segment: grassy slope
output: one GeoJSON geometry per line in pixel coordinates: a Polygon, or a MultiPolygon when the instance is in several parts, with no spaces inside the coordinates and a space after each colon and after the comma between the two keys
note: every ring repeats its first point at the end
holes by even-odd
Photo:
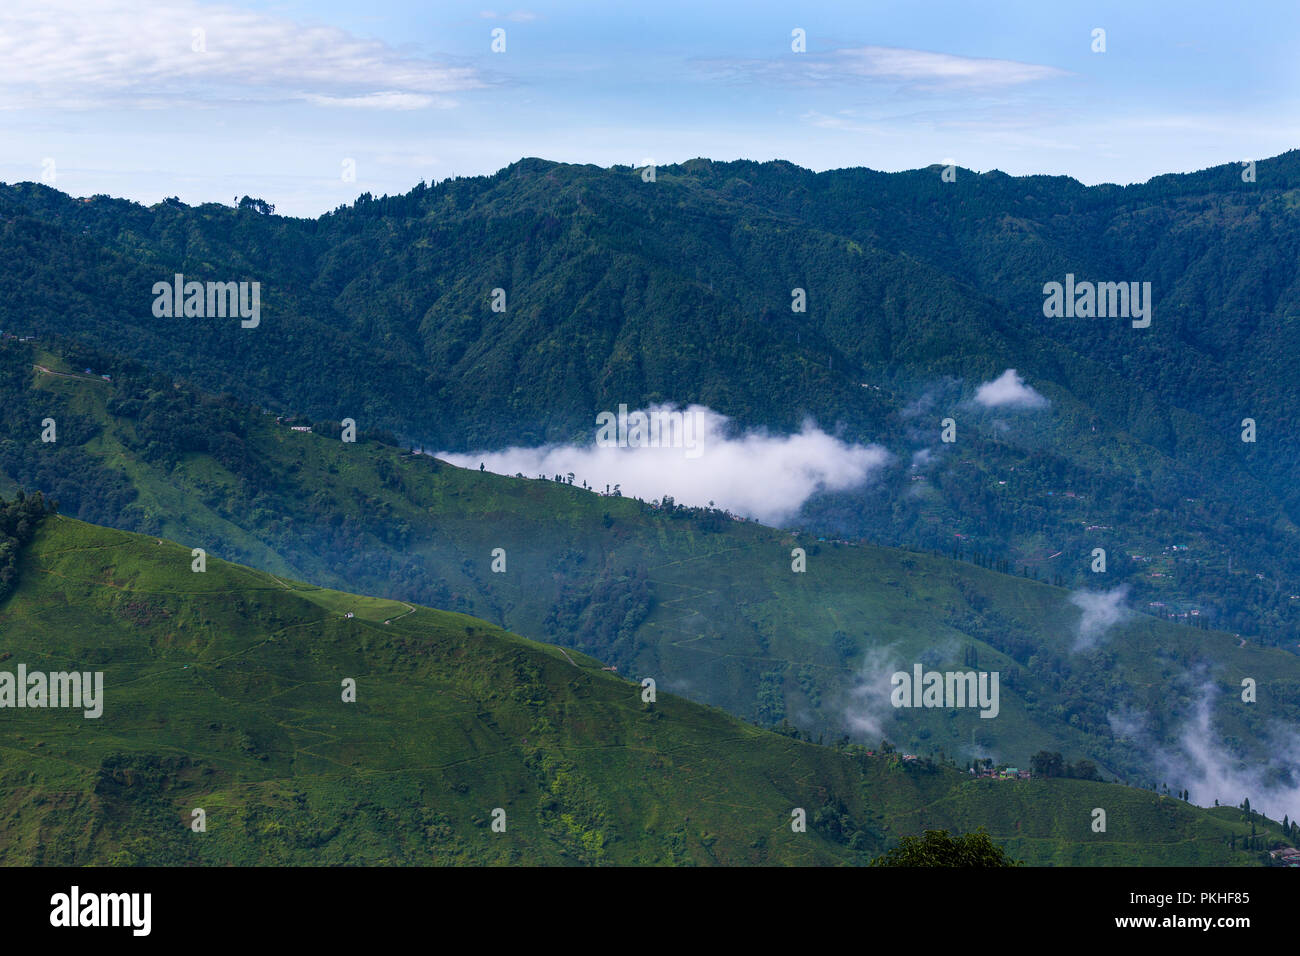
{"type": "Polygon", "coordinates": [[[0,824],[8,835],[0,854],[3,863],[696,863],[859,863],[898,835],[927,827],[984,825],[1030,862],[1252,863],[1258,855],[1228,850],[1227,837],[1249,833],[1249,824],[1128,788],[1071,781],[989,784],[946,769],[847,754],[758,730],[711,708],[666,695],[647,709],[636,685],[600,670],[592,659],[520,638],[469,617],[316,589],[211,558],[204,574],[191,572],[189,547],[60,518],[49,519],[25,554],[20,588],[0,610],[0,646],[5,668],[104,670],[105,714],[93,721],[65,709],[0,711],[0,824]],[[823,821],[796,835],[788,825],[790,807],[806,807],[811,821],[829,804],[862,835],[853,850],[823,821]],[[1112,807],[1108,835],[1088,830],[1092,806],[1112,807]],[[508,831],[498,835],[487,826],[494,806],[507,810],[508,831]],[[194,806],[207,810],[207,833],[193,833],[187,825],[194,806]],[[357,703],[339,701],[343,677],[358,681],[357,703]]]}
{"type": "Polygon", "coordinates": [[[1101,654],[1070,654],[1078,612],[1063,589],[937,557],[886,548],[819,544],[750,523],[722,522],[712,531],[694,521],[664,519],[631,500],[602,497],[548,481],[510,479],[456,468],[375,444],[348,444],[278,427],[267,417],[251,425],[250,443],[276,476],[275,494],[253,496],[207,455],[190,455],[170,474],[141,461],[118,440],[130,424],[107,415],[105,383],[38,376],[37,383],[104,426],[87,448],[130,475],[149,530],[276,573],[464,611],[525,635],[588,651],[659,681],[661,686],[762,722],[781,718],[835,737],[862,711],[863,663],[873,687],[868,718],[905,749],[951,753],[990,752],[1023,766],[1042,747],[1093,759],[1109,772],[1144,785],[1144,754],[1111,735],[1107,716],[1118,708],[1161,715],[1169,722],[1155,731],[1176,735],[1175,715],[1194,705],[1199,691],[1184,676],[1200,672],[1231,700],[1245,675],[1260,681],[1259,706],[1218,708],[1218,730],[1255,748],[1269,720],[1299,720],[1300,662],[1291,655],[1142,616],[1114,630],[1101,654]],[[881,708],[880,675],[920,662],[940,670],[961,669],[967,647],[976,649],[981,669],[1002,671],[1002,712],[997,720],[980,720],[975,713],[881,708]],[[568,589],[579,592],[644,566],[653,597],[647,617],[635,625],[631,650],[581,643],[570,626],[547,627],[547,617],[568,589]],[[354,519],[356,533],[343,539],[318,537],[332,514],[354,519]],[[809,549],[807,574],[790,573],[790,551],[797,544],[809,549]],[[831,646],[835,631],[846,633],[856,649],[847,659],[831,646]],[[491,550],[507,549],[507,573],[491,573],[491,550]]]}

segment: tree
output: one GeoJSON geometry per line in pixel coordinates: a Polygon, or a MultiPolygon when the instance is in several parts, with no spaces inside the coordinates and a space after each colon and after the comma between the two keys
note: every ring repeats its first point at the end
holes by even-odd
{"type": "Polygon", "coordinates": [[[1069,767],[1066,776],[1079,779],[1093,781],[1100,781],[1101,777],[1099,772],[1093,762],[1088,760],[1080,760],[1069,767]]]}
{"type": "Polygon", "coordinates": [[[51,513],[40,491],[28,496],[19,488],[12,503],[0,500],[0,599],[4,598],[17,584],[18,572],[18,557],[21,550],[33,537],[36,529],[46,514],[51,513]]]}
{"type": "Polygon", "coordinates": [[[1031,771],[1034,776],[1047,777],[1060,777],[1065,776],[1065,765],[1062,755],[1058,752],[1040,751],[1031,758],[1031,771]]]}
{"type": "Polygon", "coordinates": [[[274,213],[275,206],[266,202],[261,199],[253,199],[246,195],[239,200],[239,210],[251,210],[263,215],[269,215],[274,213]]]}
{"type": "Polygon", "coordinates": [[[1023,865],[1013,859],[981,828],[974,832],[952,838],[946,830],[927,830],[923,837],[905,836],[895,848],[871,861],[871,866],[892,867],[955,867],[970,868],[1011,867],[1023,865]]]}

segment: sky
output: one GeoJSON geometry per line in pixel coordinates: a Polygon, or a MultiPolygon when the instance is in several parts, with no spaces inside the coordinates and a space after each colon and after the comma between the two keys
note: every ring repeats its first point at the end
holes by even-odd
{"type": "Polygon", "coordinates": [[[194,0],[6,0],[0,7],[0,182],[43,181],[76,196],[106,193],[150,204],[172,195],[192,204],[251,195],[273,203],[282,215],[316,216],[366,193],[403,193],[419,182],[491,173],[526,156],[601,166],[667,164],[698,157],[790,161],[815,170],[859,166],[891,171],[951,162],[974,170],[1069,175],[1089,184],[1143,182],[1151,176],[1276,155],[1299,145],[1300,3],[1265,1],[1239,7],[1204,1],[927,0],[797,4],[764,2],[546,3],[491,7],[479,2],[291,0],[213,4],[194,0]],[[804,31],[804,52],[794,51],[794,30],[804,31]],[[493,50],[496,30],[503,30],[504,50],[493,50]]]}

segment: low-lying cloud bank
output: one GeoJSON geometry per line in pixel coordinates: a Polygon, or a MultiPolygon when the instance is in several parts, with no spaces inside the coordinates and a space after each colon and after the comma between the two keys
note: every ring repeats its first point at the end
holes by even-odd
{"type": "MultiPolygon", "coordinates": [[[[574,484],[585,482],[598,491],[618,484],[624,496],[653,500],[668,494],[679,504],[717,507],[770,524],[779,524],[796,515],[810,496],[822,491],[842,491],[867,483],[891,458],[889,451],[878,445],[856,445],[839,440],[807,420],[799,433],[778,436],[759,429],[734,435],[728,417],[700,405],[682,409],[659,405],[643,411],[647,415],[679,415],[687,422],[684,441],[680,427],[653,445],[637,444],[649,440],[649,433],[631,436],[630,442],[546,446],[465,453],[438,452],[436,456],[461,467],[476,468],[481,464],[493,473],[531,477],[575,474],[574,484]]],[[[606,435],[625,437],[628,430],[620,424],[606,435]]]]}

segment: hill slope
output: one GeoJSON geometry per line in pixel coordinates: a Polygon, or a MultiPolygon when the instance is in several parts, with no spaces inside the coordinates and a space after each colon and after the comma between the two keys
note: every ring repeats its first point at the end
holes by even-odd
{"type": "Polygon", "coordinates": [[[1238,849],[1251,824],[1138,790],[1072,781],[990,784],[937,765],[835,751],[749,727],[719,712],[665,694],[647,707],[637,686],[603,671],[591,659],[526,641],[468,617],[310,588],[213,559],[197,574],[188,547],[51,516],[23,552],[18,590],[0,607],[0,636],[6,669],[104,671],[103,715],[95,720],[65,709],[6,709],[0,728],[0,815],[8,835],[0,855],[3,863],[805,863],[860,862],[901,833],[979,818],[1032,862],[1125,862],[1220,864],[1258,862],[1259,854],[1238,849]],[[1106,834],[1090,832],[1092,807],[1112,807],[1106,834]],[[788,821],[795,806],[808,810],[809,832],[793,833],[788,821]],[[356,680],[356,702],[345,704],[339,688],[347,677],[356,680]],[[205,810],[206,832],[192,830],[193,809],[205,810]],[[507,814],[504,834],[490,826],[497,807],[507,814]]]}
{"type": "MultiPolygon", "coordinates": [[[[581,651],[629,675],[654,676],[661,686],[772,727],[786,720],[815,739],[891,740],[906,750],[968,759],[989,756],[1023,766],[1041,748],[1094,760],[1104,772],[1137,784],[1189,788],[1205,803],[1262,794],[1201,791],[1202,766],[1180,753],[1206,699],[1212,704],[1210,727],[1238,775],[1269,765],[1288,749],[1273,728],[1300,720],[1300,664],[1294,656],[1218,633],[1120,613],[1089,648],[1077,648],[1084,614],[1065,589],[926,553],[817,541],[713,512],[667,509],[547,481],[508,478],[461,469],[375,441],[347,444],[325,434],[301,433],[233,404],[133,378],[54,374],[55,356],[21,352],[13,345],[5,400],[14,413],[1,459],[13,483],[46,488],[76,517],[170,538],[285,576],[473,614],[521,634],[581,651]],[[918,665],[941,671],[977,668],[1002,674],[999,718],[982,720],[974,710],[896,709],[889,704],[889,675],[918,665]],[[58,443],[39,442],[39,423],[48,414],[61,423],[58,443]],[[1243,678],[1259,682],[1257,704],[1238,700],[1243,678]],[[793,548],[807,550],[807,573],[791,571],[793,548]],[[492,570],[498,547],[506,553],[503,572],[492,570]]],[[[1278,765],[1269,785],[1286,787],[1289,770],[1278,765]]]]}

